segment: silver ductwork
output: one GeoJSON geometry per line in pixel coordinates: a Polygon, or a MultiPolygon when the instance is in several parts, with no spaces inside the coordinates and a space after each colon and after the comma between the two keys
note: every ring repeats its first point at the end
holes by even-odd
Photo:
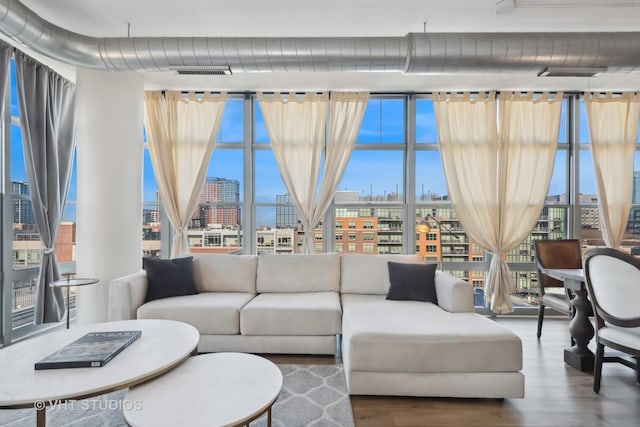
{"type": "Polygon", "coordinates": [[[410,33],[403,37],[241,37],[170,37],[94,38],[67,31],[44,20],[17,0],[0,0],[0,32],[37,53],[80,67],[118,71],[166,71],[178,68],[230,68],[233,73],[270,72],[401,72],[409,74],[491,73],[511,72],[539,73],[548,68],[597,69],[606,68],[608,72],[625,73],[640,71],[640,32],[585,33],[410,33]]]}

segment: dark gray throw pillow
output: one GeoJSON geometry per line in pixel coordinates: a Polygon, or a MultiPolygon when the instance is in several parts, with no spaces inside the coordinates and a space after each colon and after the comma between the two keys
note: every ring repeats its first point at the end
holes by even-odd
{"type": "Polygon", "coordinates": [[[193,272],[193,257],[189,257],[170,259],[163,259],[151,257],[147,257],[143,259],[143,268],[146,272],[148,281],[147,292],[145,298],[145,302],[168,297],[197,294],[193,272]]]}
{"type": "Polygon", "coordinates": [[[431,302],[437,305],[437,298],[435,286],[435,275],[437,264],[435,263],[424,264],[404,263],[388,262],[390,286],[386,299],[391,300],[413,300],[427,302],[431,302]]]}

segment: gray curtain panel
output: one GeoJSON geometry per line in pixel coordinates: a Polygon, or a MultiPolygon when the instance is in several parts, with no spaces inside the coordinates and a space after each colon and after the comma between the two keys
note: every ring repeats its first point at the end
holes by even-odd
{"type": "MultiPolygon", "coordinates": [[[[4,100],[8,83],[9,69],[9,65],[12,53],[13,53],[14,49],[13,47],[0,40],[0,100],[4,100]]],[[[4,102],[2,102],[0,106],[0,113],[4,113],[4,102]]],[[[0,114],[1,117],[4,114],[0,114]]]]}
{"type": "Polygon", "coordinates": [[[35,324],[61,321],[65,309],[63,293],[60,288],[50,288],[50,283],[60,278],[55,253],[55,243],[67,196],[75,143],[75,86],[41,63],[16,50],[15,57],[18,99],[24,156],[27,176],[37,229],[44,246],[36,290],[35,317],[35,324]]]}

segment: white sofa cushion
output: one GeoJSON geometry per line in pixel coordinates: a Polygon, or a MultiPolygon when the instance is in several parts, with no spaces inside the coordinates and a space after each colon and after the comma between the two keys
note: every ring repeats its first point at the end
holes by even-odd
{"type": "Polygon", "coordinates": [[[325,254],[262,254],[259,258],[257,272],[257,293],[285,292],[310,292],[339,291],[340,283],[340,255],[336,253],[329,253],[325,254]]]}
{"type": "Polygon", "coordinates": [[[377,255],[355,254],[343,254],[341,258],[341,282],[340,289],[341,293],[368,294],[375,294],[386,295],[390,285],[388,267],[387,263],[390,261],[401,263],[421,263],[423,258],[419,255],[377,255]]]}
{"type": "Polygon", "coordinates": [[[339,295],[335,292],[305,292],[303,293],[273,293],[259,294],[242,309],[240,316],[241,334],[246,335],[335,335],[341,332],[341,308],[339,295]]]}
{"type": "Polygon", "coordinates": [[[258,256],[254,255],[207,254],[201,254],[193,253],[193,264],[194,278],[196,285],[196,289],[200,292],[237,292],[256,293],[256,279],[258,256]]]}
{"type": "Polygon", "coordinates": [[[137,319],[165,319],[185,322],[197,328],[200,334],[238,334],[240,330],[240,311],[255,295],[251,293],[227,292],[205,292],[199,294],[161,299],[148,302],[137,308],[137,319]]]}
{"type": "Polygon", "coordinates": [[[380,295],[342,295],[343,313],[343,357],[350,370],[389,372],[495,372],[518,371],[522,368],[522,347],[519,337],[499,324],[476,313],[450,313],[431,303],[412,301],[389,301],[380,295]]]}

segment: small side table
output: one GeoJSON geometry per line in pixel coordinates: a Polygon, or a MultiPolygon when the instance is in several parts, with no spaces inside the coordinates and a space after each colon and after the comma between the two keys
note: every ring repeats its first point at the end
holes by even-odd
{"type": "Polygon", "coordinates": [[[66,328],[69,329],[70,323],[70,287],[76,287],[94,284],[100,280],[93,278],[71,278],[72,274],[68,274],[66,279],[55,281],[50,284],[51,288],[52,287],[66,288],[66,305],[67,311],[66,328]]]}

